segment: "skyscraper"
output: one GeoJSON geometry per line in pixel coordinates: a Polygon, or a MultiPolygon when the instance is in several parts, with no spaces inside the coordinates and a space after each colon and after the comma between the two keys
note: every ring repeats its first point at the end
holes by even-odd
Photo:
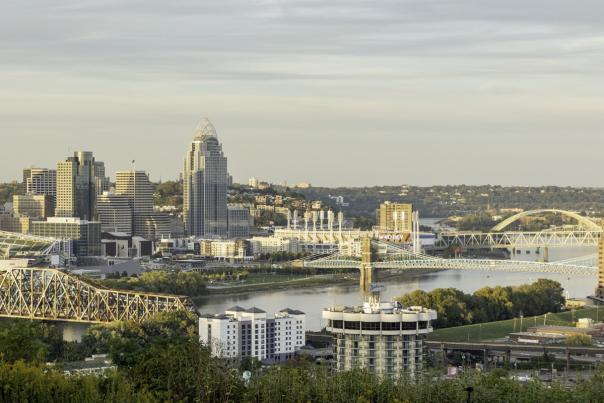
{"type": "Polygon", "coordinates": [[[386,201],[380,205],[379,212],[379,227],[384,230],[390,230],[402,232],[412,232],[412,214],[413,212],[412,205],[408,203],[397,203],[386,201]]]}
{"type": "Polygon", "coordinates": [[[218,140],[215,128],[208,119],[204,119],[195,130],[193,139],[187,151],[184,162],[183,185],[183,214],[186,230],[189,235],[209,237],[224,237],[228,236],[227,219],[227,193],[228,185],[227,158],[223,155],[222,147],[218,140]]]}
{"type": "Polygon", "coordinates": [[[98,219],[101,223],[101,231],[106,232],[122,232],[128,235],[132,235],[132,225],[133,217],[132,210],[130,206],[128,195],[120,195],[109,192],[103,192],[102,194],[97,196],[97,213],[98,219]]]}
{"type": "Polygon", "coordinates": [[[95,184],[96,192],[96,196],[101,195],[105,192],[109,190],[110,185],[110,181],[108,177],[106,177],[105,172],[105,166],[104,162],[99,161],[95,161],[94,166],[95,184]]]}
{"type": "Polygon", "coordinates": [[[48,195],[53,212],[56,204],[56,177],[57,171],[45,168],[36,168],[32,167],[23,169],[23,182],[22,186],[24,195],[48,195]]]}
{"type": "Polygon", "coordinates": [[[92,152],[82,151],[76,151],[73,156],[57,164],[57,197],[55,213],[56,217],[77,217],[86,220],[93,220],[95,213],[96,191],[95,160],[92,152]]]}
{"type": "Polygon", "coordinates": [[[46,194],[54,198],[56,195],[56,170],[53,170],[45,168],[35,168],[25,168],[23,171],[23,189],[25,194],[46,194]]]}
{"type": "Polygon", "coordinates": [[[133,225],[133,234],[141,236],[145,236],[145,223],[153,214],[153,196],[154,192],[153,187],[146,172],[142,171],[116,171],[116,185],[115,194],[127,196],[133,217],[132,223],[133,225]]]}

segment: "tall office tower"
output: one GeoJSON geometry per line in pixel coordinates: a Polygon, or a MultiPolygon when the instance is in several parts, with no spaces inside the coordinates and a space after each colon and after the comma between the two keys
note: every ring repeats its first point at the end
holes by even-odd
{"type": "Polygon", "coordinates": [[[52,196],[56,196],[56,170],[44,168],[35,168],[25,168],[23,171],[23,177],[24,193],[29,194],[46,194],[52,196]]]}
{"type": "Polygon", "coordinates": [[[386,201],[380,205],[379,212],[379,227],[383,229],[402,232],[412,232],[412,205],[407,203],[394,203],[386,201]]]}
{"type": "Polygon", "coordinates": [[[95,161],[94,166],[95,170],[94,170],[96,189],[96,194],[101,195],[105,192],[109,190],[110,186],[110,180],[105,174],[105,166],[104,162],[99,161],[95,161]]]}
{"type": "Polygon", "coordinates": [[[97,197],[97,204],[96,208],[98,219],[101,223],[101,232],[121,232],[132,236],[132,227],[133,215],[128,196],[126,195],[115,194],[108,192],[102,192],[104,193],[97,197]]]}
{"type": "Polygon", "coordinates": [[[32,167],[23,169],[23,193],[27,195],[48,195],[54,211],[56,200],[56,177],[57,171],[45,168],[36,168],[32,167]]]}
{"type": "Polygon", "coordinates": [[[183,185],[183,216],[187,233],[194,236],[215,237],[224,237],[228,236],[227,215],[227,193],[228,185],[227,158],[223,155],[222,147],[217,138],[216,130],[208,119],[204,119],[195,130],[194,137],[187,151],[184,162],[183,185]]]}
{"type": "Polygon", "coordinates": [[[94,219],[95,213],[96,190],[95,161],[92,152],[82,151],[76,151],[73,156],[57,164],[57,199],[55,213],[56,217],[77,217],[86,220],[94,219]]]}
{"type": "Polygon", "coordinates": [[[133,234],[145,237],[147,234],[146,227],[146,223],[153,215],[153,196],[154,192],[153,185],[150,181],[146,172],[142,171],[116,171],[116,186],[115,193],[118,195],[123,195],[127,196],[133,217],[133,234]]]}

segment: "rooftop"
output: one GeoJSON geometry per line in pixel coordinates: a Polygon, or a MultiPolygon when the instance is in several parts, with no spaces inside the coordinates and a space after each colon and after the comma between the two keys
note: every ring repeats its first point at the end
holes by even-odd
{"type": "Polygon", "coordinates": [[[212,137],[217,138],[217,133],[215,128],[208,118],[204,118],[198,125],[195,130],[194,135],[194,141],[202,141],[208,138],[212,137]]]}

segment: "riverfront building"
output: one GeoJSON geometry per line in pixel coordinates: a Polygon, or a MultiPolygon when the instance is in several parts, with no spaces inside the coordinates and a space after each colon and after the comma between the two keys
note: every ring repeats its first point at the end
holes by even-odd
{"type": "Polygon", "coordinates": [[[213,356],[225,358],[238,358],[253,357],[264,363],[270,363],[286,361],[294,356],[296,351],[305,345],[306,316],[303,312],[287,308],[280,311],[270,319],[265,311],[254,307],[249,309],[236,306],[219,315],[202,315],[199,321],[200,342],[210,346],[213,356]]]}
{"type": "Polygon", "coordinates": [[[209,120],[204,119],[196,129],[193,140],[189,146],[184,161],[183,186],[183,216],[187,234],[192,236],[213,237],[228,237],[227,198],[228,183],[227,160],[223,153],[222,147],[217,138],[216,130],[209,120]]]}
{"type": "Polygon", "coordinates": [[[437,317],[436,311],[420,307],[403,307],[399,302],[366,302],[361,306],[353,307],[335,306],[323,311],[323,318],[327,323],[326,330],[333,335],[334,347],[335,367],[339,372],[356,368],[363,368],[378,375],[397,378],[403,374],[414,376],[420,373],[424,367],[424,339],[433,331],[432,323],[437,317]]]}

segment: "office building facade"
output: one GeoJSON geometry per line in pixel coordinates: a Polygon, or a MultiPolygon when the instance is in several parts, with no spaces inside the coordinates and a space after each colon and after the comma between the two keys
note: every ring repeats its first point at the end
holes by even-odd
{"type": "Polygon", "coordinates": [[[412,204],[406,203],[395,203],[386,201],[388,202],[381,203],[378,214],[378,224],[380,229],[401,232],[412,232],[412,216],[413,212],[412,208],[412,204]]]}
{"type": "Polygon", "coordinates": [[[116,177],[115,194],[120,195],[127,196],[132,213],[133,234],[144,237],[149,237],[149,223],[152,218],[154,212],[153,203],[154,188],[146,172],[130,170],[132,171],[116,171],[116,177]]]}
{"type": "Polygon", "coordinates": [[[228,185],[227,158],[223,155],[222,147],[217,138],[216,129],[206,118],[197,128],[194,134],[194,138],[189,147],[185,156],[183,178],[183,216],[187,235],[209,237],[228,237],[227,212],[227,195],[228,185]]]}
{"type": "Polygon", "coordinates": [[[128,235],[132,235],[133,217],[132,210],[130,206],[130,202],[128,196],[109,192],[104,192],[99,196],[97,198],[97,205],[96,207],[98,220],[101,224],[101,232],[119,232],[128,235]]]}
{"type": "Polygon", "coordinates": [[[55,170],[44,168],[35,168],[25,168],[23,171],[23,189],[25,194],[45,194],[56,198],[56,177],[57,171],[55,170]]]}
{"type": "Polygon", "coordinates": [[[54,205],[52,197],[46,194],[28,194],[24,195],[13,195],[13,213],[18,216],[24,216],[41,219],[44,219],[48,217],[54,216],[54,205]]]}
{"type": "Polygon", "coordinates": [[[35,221],[31,223],[31,232],[33,235],[61,239],[71,240],[73,245],[73,253],[76,257],[101,256],[101,223],[79,219],[72,217],[52,217],[44,221],[35,221]]]}
{"type": "Polygon", "coordinates": [[[228,206],[227,209],[228,235],[229,238],[248,238],[250,231],[250,212],[248,208],[240,206],[228,206]]]}
{"type": "Polygon", "coordinates": [[[55,214],[58,217],[74,217],[86,220],[92,220],[95,216],[96,192],[95,161],[92,152],[80,151],[76,151],[73,156],[57,164],[57,176],[56,187],[57,196],[55,214]]]}
{"type": "Polygon", "coordinates": [[[357,307],[334,306],[323,311],[323,318],[326,322],[326,330],[332,334],[336,370],[343,371],[362,368],[381,376],[397,378],[403,375],[415,376],[423,372],[425,356],[424,339],[433,331],[432,322],[437,319],[436,311],[420,307],[411,307],[403,308],[399,302],[383,302],[371,301],[357,307]]]}

